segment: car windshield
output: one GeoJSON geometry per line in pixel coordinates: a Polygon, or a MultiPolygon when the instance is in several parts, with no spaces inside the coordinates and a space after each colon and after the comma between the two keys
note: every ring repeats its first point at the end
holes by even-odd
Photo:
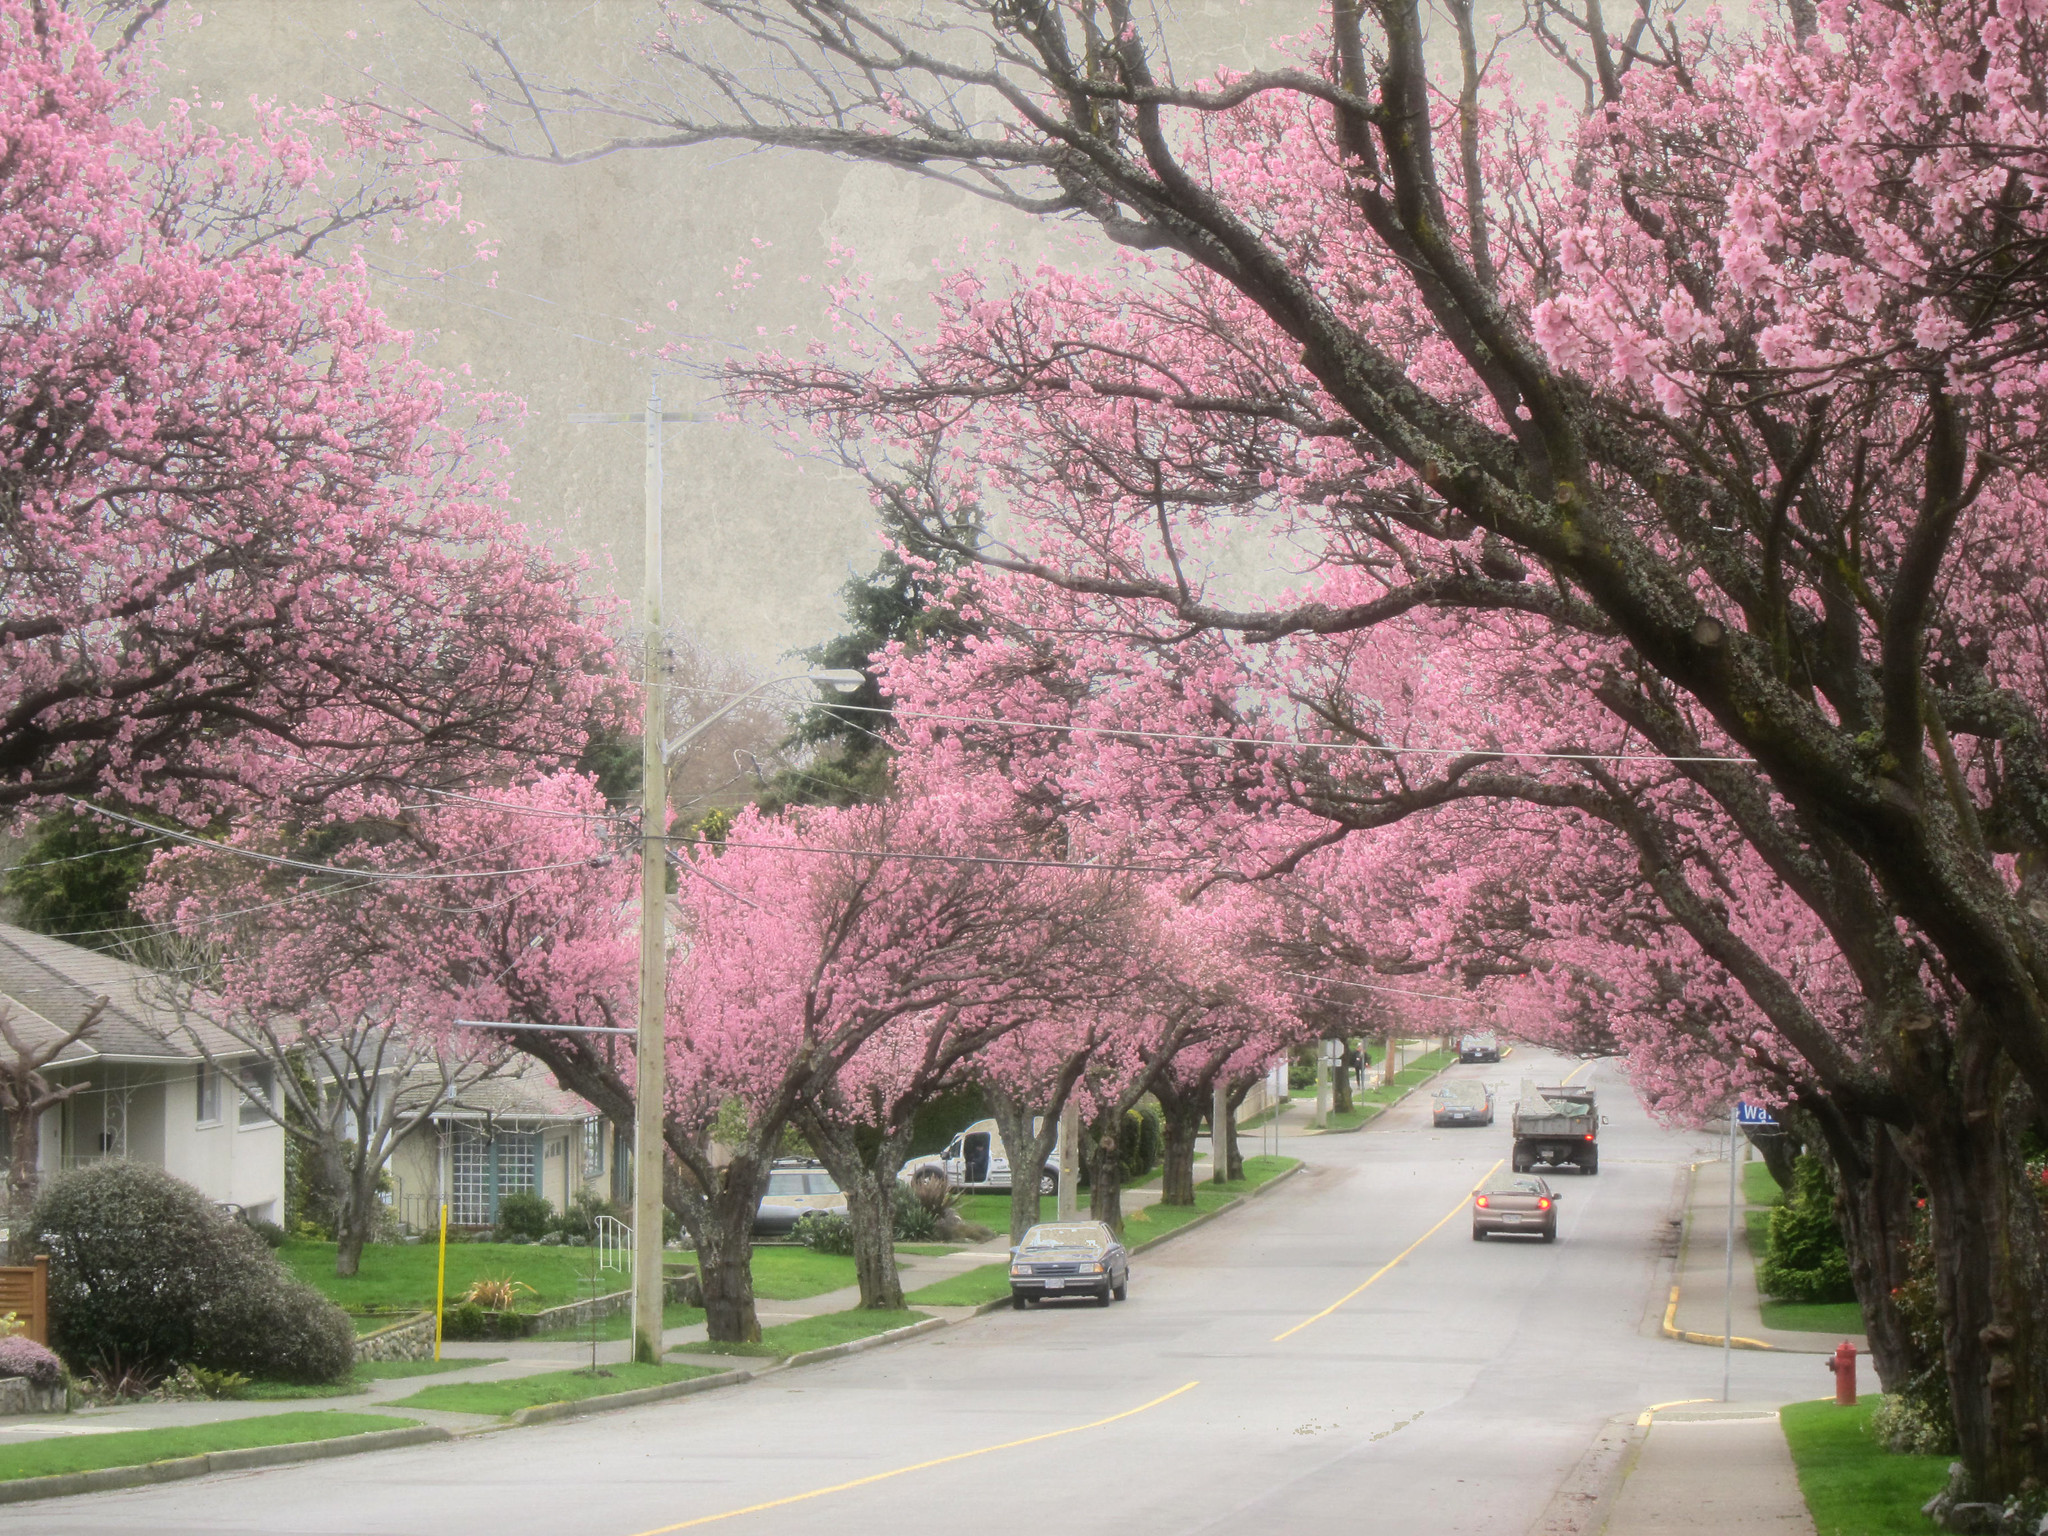
{"type": "Polygon", "coordinates": [[[1062,1248],[1085,1248],[1091,1251],[1101,1251],[1110,1245],[1111,1239],[1106,1226],[1091,1224],[1041,1225],[1027,1231],[1019,1251],[1027,1251],[1062,1248]]]}
{"type": "Polygon", "coordinates": [[[1470,1081],[1451,1082],[1438,1090],[1435,1097],[1447,1103],[1478,1104],[1483,1102],[1487,1093],[1484,1084],[1470,1081]]]}

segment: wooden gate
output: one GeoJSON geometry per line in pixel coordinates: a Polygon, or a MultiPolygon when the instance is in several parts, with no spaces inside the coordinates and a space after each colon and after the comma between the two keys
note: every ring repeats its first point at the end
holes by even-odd
{"type": "Polygon", "coordinates": [[[46,1346],[49,1342],[48,1255],[39,1255],[27,1266],[0,1266],[0,1316],[13,1313],[15,1320],[13,1331],[46,1346]]]}

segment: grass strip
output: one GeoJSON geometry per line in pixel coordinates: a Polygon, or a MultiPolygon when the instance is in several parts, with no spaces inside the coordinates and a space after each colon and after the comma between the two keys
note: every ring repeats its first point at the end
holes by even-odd
{"type": "Polygon", "coordinates": [[[1793,1303],[1764,1300],[1761,1304],[1762,1321],[1767,1328],[1835,1335],[1839,1337],[1860,1336],[1865,1332],[1865,1320],[1858,1303],[1793,1303]]]}
{"type": "Polygon", "coordinates": [[[601,1367],[601,1374],[594,1376],[583,1370],[564,1370],[483,1383],[452,1383],[430,1386],[399,1401],[401,1406],[442,1411],[505,1417],[522,1409],[555,1402],[578,1401],[715,1373],[710,1368],[680,1364],[620,1362],[601,1367]]]}
{"type": "Polygon", "coordinates": [[[1298,1164],[1296,1158],[1259,1156],[1244,1159],[1245,1178],[1219,1185],[1205,1180],[1196,1182],[1194,1206],[1168,1206],[1157,1203],[1126,1213],[1123,1237],[1126,1243],[1132,1245],[1163,1235],[1224,1206],[1298,1164]]]}
{"type": "Polygon", "coordinates": [[[961,1251],[968,1245],[960,1244],[896,1244],[894,1250],[896,1254],[923,1257],[947,1256],[961,1251]]]}
{"type": "Polygon", "coordinates": [[[906,1302],[913,1305],[953,1306],[975,1306],[1009,1296],[1009,1265],[1006,1260],[978,1267],[923,1287],[906,1295],[906,1302]]]}
{"type": "Polygon", "coordinates": [[[855,1309],[834,1313],[829,1313],[763,1329],[762,1341],[752,1344],[717,1342],[681,1346],[688,1353],[778,1358],[844,1343],[905,1327],[927,1319],[928,1314],[912,1310],[890,1311],[855,1309]]]}
{"type": "Polygon", "coordinates": [[[247,1417],[198,1426],[57,1437],[0,1448],[0,1480],[9,1480],[139,1465],[226,1450],[321,1441],[368,1432],[413,1427],[419,1421],[387,1415],[352,1413],[324,1410],[247,1417]]]}
{"type": "Polygon", "coordinates": [[[1933,1528],[1919,1510],[1946,1482],[1950,1455],[1892,1454],[1870,1434],[1870,1418],[1879,1398],[1866,1395],[1855,1408],[1838,1407],[1831,1399],[1793,1404],[1780,1409],[1780,1420],[1817,1536],[1924,1536],[1933,1528]]]}
{"type": "Polygon", "coordinates": [[[1772,1206],[1781,1202],[1782,1190],[1770,1172],[1768,1166],[1759,1160],[1743,1165],[1741,1176],[1743,1197],[1746,1203],[1752,1205],[1772,1206]]]}
{"type": "Polygon", "coordinates": [[[350,1378],[337,1383],[309,1384],[257,1381],[251,1384],[240,1397],[254,1401],[300,1400],[362,1394],[374,1380],[407,1379],[503,1362],[501,1357],[487,1358],[451,1358],[442,1360],[361,1362],[357,1364],[350,1378]]]}

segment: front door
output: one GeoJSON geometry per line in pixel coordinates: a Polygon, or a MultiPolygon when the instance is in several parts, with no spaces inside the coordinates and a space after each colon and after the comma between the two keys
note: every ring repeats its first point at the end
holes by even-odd
{"type": "Polygon", "coordinates": [[[964,1183],[971,1185],[985,1184],[988,1179],[992,1138],[988,1132],[972,1132],[963,1137],[964,1163],[964,1183]]]}

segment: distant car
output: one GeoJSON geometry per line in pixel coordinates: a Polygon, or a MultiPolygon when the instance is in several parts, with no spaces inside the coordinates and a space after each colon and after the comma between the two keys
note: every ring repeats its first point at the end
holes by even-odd
{"type": "Polygon", "coordinates": [[[1491,1032],[1478,1032],[1462,1036],[1459,1042],[1459,1060],[1464,1063],[1486,1062],[1497,1063],[1501,1061],[1501,1049],[1497,1036],[1491,1032]]]}
{"type": "Polygon", "coordinates": [[[1108,1226],[1100,1221],[1034,1225],[1012,1252],[1010,1283],[1013,1307],[1021,1311],[1033,1302],[1076,1295],[1092,1295],[1101,1306],[1128,1298],[1128,1252],[1108,1226]]]}
{"type": "Polygon", "coordinates": [[[847,1199],[829,1173],[816,1163],[779,1160],[770,1171],[766,1191],[757,1210],[754,1228],[755,1234],[777,1236],[790,1234],[801,1216],[809,1211],[827,1211],[844,1214],[847,1199]]]}
{"type": "Polygon", "coordinates": [[[1524,1174],[1502,1174],[1488,1181],[1473,1197],[1473,1239],[1478,1242],[1488,1237],[1506,1234],[1539,1236],[1543,1242],[1554,1242],[1557,1234],[1557,1202],[1559,1197],[1542,1178],[1524,1174]]]}
{"type": "Polygon", "coordinates": [[[1491,1089],[1484,1083],[1466,1080],[1449,1083],[1437,1090],[1433,1097],[1433,1123],[1436,1127],[1492,1125],[1494,1118],[1494,1103],[1491,1089]]]}

